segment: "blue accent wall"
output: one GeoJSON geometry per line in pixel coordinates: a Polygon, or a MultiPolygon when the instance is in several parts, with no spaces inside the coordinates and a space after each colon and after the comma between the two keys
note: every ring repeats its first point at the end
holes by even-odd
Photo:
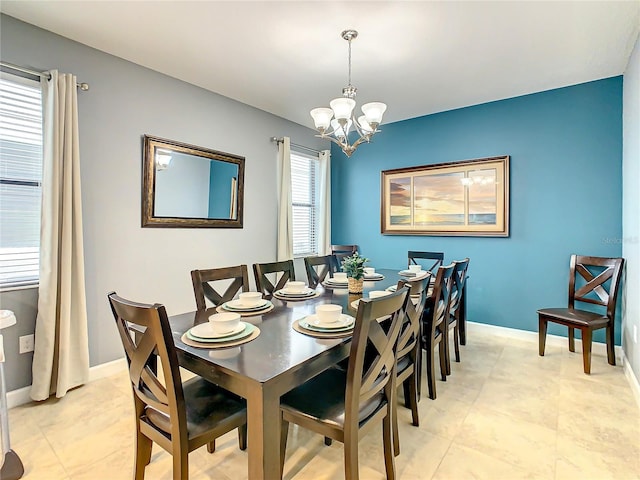
{"type": "Polygon", "coordinates": [[[209,195],[209,205],[208,218],[225,219],[230,218],[231,181],[233,177],[238,177],[238,166],[234,163],[212,160],[210,164],[209,195]]]}
{"type": "MultiPolygon", "coordinates": [[[[577,85],[421,117],[385,125],[370,145],[363,145],[349,158],[332,145],[332,244],[359,244],[361,253],[371,259],[371,265],[380,268],[406,268],[408,250],[444,251],[446,263],[469,256],[468,317],[470,321],[531,331],[538,330],[536,309],[567,306],[569,256],[573,253],[601,256],[621,256],[622,218],[622,76],[577,85]],[[498,156],[510,155],[510,238],[382,235],[380,221],[381,170],[498,156]]],[[[566,336],[566,327],[550,324],[548,333],[566,336]]],[[[620,344],[620,318],[618,314],[616,329],[616,344],[620,344]]],[[[593,336],[596,341],[604,342],[604,330],[593,336]]]]}

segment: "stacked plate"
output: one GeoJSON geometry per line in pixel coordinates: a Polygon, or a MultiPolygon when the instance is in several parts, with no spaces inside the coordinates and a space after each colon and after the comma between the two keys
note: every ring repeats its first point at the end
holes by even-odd
{"type": "Polygon", "coordinates": [[[338,280],[332,277],[329,277],[324,280],[323,284],[328,287],[333,288],[344,288],[348,287],[348,279],[342,280],[338,280]]]}
{"type": "Polygon", "coordinates": [[[355,318],[346,314],[342,314],[340,318],[337,322],[329,323],[320,323],[320,322],[316,314],[312,314],[298,321],[299,326],[304,329],[315,332],[326,333],[341,333],[353,329],[355,322],[355,318]]]}
{"type": "Polygon", "coordinates": [[[300,292],[292,292],[285,289],[276,290],[273,295],[277,298],[285,300],[302,300],[316,296],[316,292],[313,288],[306,287],[300,292]]]}
{"type": "Polygon", "coordinates": [[[397,273],[399,274],[399,275],[413,280],[420,279],[427,275],[429,271],[423,270],[422,270],[418,272],[417,273],[409,270],[403,270],[397,273]]]}
{"type": "Polygon", "coordinates": [[[226,302],[221,305],[221,311],[235,312],[240,314],[245,313],[257,314],[270,309],[274,306],[269,300],[265,299],[261,299],[257,305],[249,307],[244,304],[239,300],[237,299],[226,302]]]}
{"type": "Polygon", "coordinates": [[[374,273],[372,274],[365,274],[364,277],[365,280],[370,280],[374,281],[381,280],[385,278],[384,275],[383,275],[379,273],[374,273]]]}
{"type": "Polygon", "coordinates": [[[215,333],[210,323],[209,322],[200,324],[193,327],[186,332],[187,338],[196,342],[204,343],[219,344],[241,340],[251,335],[254,331],[256,327],[254,325],[240,321],[238,327],[231,331],[223,334],[215,333]]]}

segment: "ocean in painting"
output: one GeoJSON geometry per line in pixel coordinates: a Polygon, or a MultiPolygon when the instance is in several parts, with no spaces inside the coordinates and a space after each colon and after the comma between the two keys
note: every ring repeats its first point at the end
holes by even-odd
{"type": "MultiPolygon", "coordinates": [[[[423,221],[416,220],[415,225],[419,226],[438,225],[464,225],[465,221],[464,214],[429,214],[429,220],[423,221]]],[[[496,225],[496,214],[469,214],[469,225],[496,225]]],[[[390,220],[390,225],[410,225],[411,219],[411,215],[391,215],[390,220]]]]}
{"type": "Polygon", "coordinates": [[[485,214],[469,214],[469,225],[496,225],[496,213],[489,214],[483,213],[485,214]]]}

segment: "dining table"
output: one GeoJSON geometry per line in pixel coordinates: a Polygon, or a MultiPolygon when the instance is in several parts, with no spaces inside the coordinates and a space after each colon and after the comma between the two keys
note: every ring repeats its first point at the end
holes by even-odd
{"type": "Polygon", "coordinates": [[[399,274],[400,269],[376,269],[384,277],[376,281],[364,279],[363,294],[350,294],[347,288],[330,288],[321,284],[316,287],[317,296],[302,300],[281,300],[275,297],[268,297],[274,308],[262,315],[244,316],[242,320],[258,327],[261,333],[252,340],[239,346],[224,348],[201,348],[186,344],[183,340],[185,332],[196,325],[208,321],[208,317],[214,312],[214,308],[174,315],[169,318],[180,366],[246,399],[247,405],[248,447],[248,478],[252,480],[275,479],[280,478],[280,434],[281,430],[280,397],[284,394],[348,357],[351,337],[346,335],[339,338],[318,338],[301,333],[294,328],[294,323],[314,313],[317,305],[329,303],[342,305],[344,313],[356,317],[356,300],[367,296],[370,290],[382,290],[397,284],[400,279],[410,279],[399,274]]]}

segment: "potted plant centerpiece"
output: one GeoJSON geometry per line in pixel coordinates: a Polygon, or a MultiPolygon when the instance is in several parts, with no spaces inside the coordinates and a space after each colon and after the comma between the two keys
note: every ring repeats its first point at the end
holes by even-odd
{"type": "Polygon", "coordinates": [[[363,290],[364,274],[364,264],[370,260],[368,258],[361,256],[357,252],[352,255],[344,258],[342,262],[342,270],[347,274],[348,282],[348,289],[349,293],[357,293],[361,294],[363,290]]]}

